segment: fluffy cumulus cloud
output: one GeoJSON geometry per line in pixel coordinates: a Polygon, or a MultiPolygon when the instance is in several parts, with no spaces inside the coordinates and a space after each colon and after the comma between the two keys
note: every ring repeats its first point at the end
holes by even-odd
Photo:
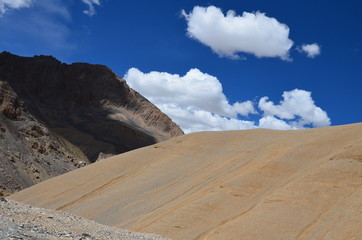
{"type": "Polygon", "coordinates": [[[138,91],[171,117],[174,121],[181,125],[186,132],[205,130],[216,130],[241,128],[248,128],[254,124],[250,122],[237,120],[238,115],[245,116],[255,112],[252,101],[238,102],[231,104],[228,101],[223,92],[221,84],[217,78],[208,74],[204,73],[197,69],[192,69],[183,76],[162,72],[156,72],[144,73],[135,68],[130,68],[124,77],[132,88],[138,91]]]}
{"type": "Polygon", "coordinates": [[[4,14],[8,9],[13,9],[26,8],[31,6],[32,2],[32,0],[0,0],[0,16],[4,14]]]}
{"type": "Polygon", "coordinates": [[[307,57],[311,58],[315,58],[316,56],[320,55],[321,52],[320,47],[317,43],[312,43],[314,44],[303,44],[303,45],[298,47],[297,49],[301,52],[303,52],[307,54],[307,57]]]}
{"type": "Polygon", "coordinates": [[[311,125],[314,127],[322,127],[329,126],[331,122],[326,112],[321,109],[322,108],[316,106],[311,96],[311,92],[303,90],[296,89],[291,91],[287,91],[283,93],[283,100],[279,104],[275,104],[266,97],[261,98],[259,102],[259,107],[264,113],[264,118],[261,123],[268,125],[273,124],[280,125],[283,124],[274,117],[276,117],[288,121],[288,125],[293,128],[302,128],[307,125],[311,125]]]}
{"type": "Polygon", "coordinates": [[[239,53],[247,53],[252,54],[258,57],[278,57],[284,60],[289,60],[289,51],[293,45],[293,41],[289,37],[289,30],[288,26],[271,17],[267,17],[265,13],[257,12],[252,13],[244,12],[241,16],[230,10],[224,15],[221,9],[214,6],[205,7],[195,6],[188,15],[183,9],[182,14],[185,18],[187,22],[187,33],[189,37],[193,38],[210,47],[217,55],[233,58],[239,58],[239,53]]]}
{"type": "Polygon", "coordinates": [[[82,2],[88,6],[88,9],[83,11],[83,13],[89,16],[92,16],[96,14],[95,8],[94,5],[98,5],[99,7],[100,3],[100,0],[82,0],[82,2]]]}
{"type": "Polygon", "coordinates": [[[296,128],[291,126],[286,122],[273,116],[264,116],[266,117],[262,117],[259,121],[259,127],[262,128],[272,129],[281,130],[285,130],[296,129],[296,128]]]}
{"type": "Polygon", "coordinates": [[[279,104],[275,104],[266,97],[261,98],[258,105],[259,109],[255,109],[255,103],[248,101],[230,103],[224,94],[220,81],[215,77],[196,69],[192,69],[183,76],[162,72],[155,72],[145,73],[135,68],[130,68],[124,77],[130,86],[147,98],[169,116],[187,133],[201,131],[244,129],[249,129],[258,127],[276,129],[293,129],[302,128],[310,126],[318,127],[330,125],[330,121],[326,113],[320,108],[315,105],[310,92],[296,89],[288,92],[284,92],[283,99],[279,104]],[[250,114],[253,116],[259,116],[260,120],[256,123],[247,118],[250,114]],[[258,115],[261,110],[262,116],[258,115]]]}

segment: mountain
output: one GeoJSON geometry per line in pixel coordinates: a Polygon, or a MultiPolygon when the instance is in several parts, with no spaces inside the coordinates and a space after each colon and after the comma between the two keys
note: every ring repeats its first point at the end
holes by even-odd
{"type": "Polygon", "coordinates": [[[82,63],[64,64],[50,56],[20,57],[3,51],[0,55],[0,171],[0,192],[7,194],[25,188],[43,180],[64,173],[102,158],[149,145],[183,134],[182,130],[167,116],[141,95],[129,87],[126,82],[105,66],[82,63]]]}
{"type": "Polygon", "coordinates": [[[66,174],[56,177],[14,194],[9,198],[37,206],[65,211],[91,219],[100,223],[138,231],[154,233],[174,239],[266,239],[270,240],[321,239],[362,239],[362,123],[349,125],[314,129],[283,131],[261,129],[238,131],[195,133],[174,138],[167,141],[112,157],[66,174]]]}
{"type": "Polygon", "coordinates": [[[29,112],[24,103],[17,95],[7,82],[0,81],[0,195],[7,195],[11,193],[33,185],[44,180],[67,172],[89,163],[87,157],[76,147],[65,139],[49,130],[45,125],[40,122],[29,112]]]}

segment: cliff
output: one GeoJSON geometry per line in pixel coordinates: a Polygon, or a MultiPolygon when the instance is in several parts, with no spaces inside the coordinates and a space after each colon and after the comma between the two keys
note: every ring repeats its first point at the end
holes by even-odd
{"type": "MultiPolygon", "coordinates": [[[[1,156],[1,166],[12,164],[12,168],[15,172],[24,166],[17,166],[18,160],[15,160],[15,165],[11,163],[12,156],[7,156],[7,152],[19,152],[24,161],[33,161],[37,160],[43,164],[51,158],[58,164],[62,161],[61,166],[55,165],[53,170],[44,170],[44,175],[48,177],[66,172],[74,168],[74,163],[86,164],[96,161],[98,157],[114,155],[159,142],[183,134],[182,130],[168,117],[149,101],[128,86],[126,82],[105,66],[82,63],[65,64],[50,56],[20,57],[3,51],[0,55],[0,107],[0,123],[5,132],[2,132],[1,156]],[[34,125],[36,129],[43,129],[46,134],[35,138],[40,139],[36,144],[33,140],[34,136],[27,136],[28,132],[32,130],[34,125]],[[59,153],[50,154],[52,145],[62,147],[59,153]],[[43,152],[42,148],[46,149],[47,156],[39,158],[37,153],[43,152]],[[70,159],[74,159],[70,164],[62,165],[70,159]],[[13,144],[19,140],[21,145],[13,144]],[[68,146],[71,150],[65,150],[68,146]],[[24,152],[29,152],[28,156],[24,152]]],[[[26,180],[26,184],[20,184],[18,180],[10,180],[18,183],[11,187],[12,191],[23,188],[34,182],[26,180]]],[[[11,172],[8,168],[1,168],[6,175],[11,172]]],[[[0,184],[10,186],[3,179],[0,184]]],[[[43,177],[39,177],[36,182],[41,181],[43,177]]],[[[38,131],[34,130],[37,137],[38,131]]]]}

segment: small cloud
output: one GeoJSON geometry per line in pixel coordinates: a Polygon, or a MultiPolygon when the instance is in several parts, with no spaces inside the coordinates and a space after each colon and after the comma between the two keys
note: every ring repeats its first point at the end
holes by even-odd
{"type": "Polygon", "coordinates": [[[277,117],[281,119],[287,120],[289,125],[293,128],[303,128],[307,125],[311,125],[315,127],[322,127],[329,126],[331,123],[327,113],[320,108],[316,106],[311,96],[311,92],[299,89],[295,89],[291,91],[285,91],[282,96],[283,96],[283,100],[279,104],[275,104],[266,97],[262,97],[259,102],[259,109],[263,111],[265,117],[277,117]]]}
{"type": "Polygon", "coordinates": [[[32,0],[0,0],[0,16],[4,14],[7,10],[12,9],[28,8],[31,6],[32,2],[32,0]]]}
{"type": "Polygon", "coordinates": [[[88,6],[88,9],[83,11],[83,13],[89,16],[92,16],[96,14],[95,8],[94,5],[98,5],[99,7],[100,3],[100,0],[82,0],[82,2],[88,6]]]}
{"type": "Polygon", "coordinates": [[[181,15],[187,20],[187,35],[191,38],[195,39],[208,46],[221,57],[227,57],[232,59],[236,59],[240,58],[239,53],[247,53],[255,55],[257,57],[278,57],[284,60],[290,60],[289,51],[293,45],[293,41],[289,37],[289,30],[288,26],[279,22],[274,18],[268,17],[265,13],[257,12],[252,13],[244,12],[241,16],[230,10],[224,15],[221,9],[214,6],[205,7],[195,6],[189,15],[183,9],[181,15]]]}
{"type": "Polygon", "coordinates": [[[191,69],[183,76],[176,74],[172,74],[165,72],[156,72],[144,73],[135,68],[130,68],[124,77],[129,85],[148,99],[158,107],[183,129],[186,133],[202,131],[228,130],[260,128],[282,129],[282,130],[303,128],[312,126],[317,127],[321,127],[330,125],[330,121],[326,112],[316,106],[311,96],[311,92],[297,89],[283,93],[283,99],[279,104],[275,104],[266,97],[261,98],[258,105],[259,109],[255,109],[254,102],[250,101],[237,102],[233,104],[229,103],[223,92],[222,86],[219,80],[215,77],[202,72],[198,69],[191,69]],[[261,111],[264,115],[260,116],[258,124],[253,121],[248,120],[248,115],[252,114],[257,116],[257,110],[261,111]]]}
{"type": "Polygon", "coordinates": [[[262,128],[272,129],[279,130],[289,130],[294,128],[291,126],[286,122],[275,117],[271,116],[267,116],[262,118],[259,120],[259,127],[262,128]]]}
{"type": "Polygon", "coordinates": [[[297,49],[299,52],[303,52],[307,54],[307,57],[311,58],[315,58],[317,56],[321,54],[320,46],[316,43],[312,43],[314,44],[304,44],[301,46],[297,47],[297,49]]]}

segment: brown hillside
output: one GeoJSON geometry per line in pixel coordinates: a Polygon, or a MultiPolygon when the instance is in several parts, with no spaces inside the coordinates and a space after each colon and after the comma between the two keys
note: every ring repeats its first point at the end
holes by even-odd
{"type": "Polygon", "coordinates": [[[199,133],[182,136],[151,146],[116,156],[41,183],[13,195],[11,199],[22,201],[37,206],[67,211],[106,224],[138,231],[155,233],[175,239],[266,239],[270,240],[303,239],[362,239],[362,123],[344,126],[294,131],[255,130],[199,133]]]}

